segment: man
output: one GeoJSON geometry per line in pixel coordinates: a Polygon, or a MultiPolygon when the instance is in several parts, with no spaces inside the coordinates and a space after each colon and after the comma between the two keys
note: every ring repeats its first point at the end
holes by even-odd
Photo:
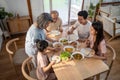
{"type": "Polygon", "coordinates": [[[76,21],[76,22],[68,32],[68,34],[73,34],[73,33],[77,35],[78,35],[79,39],[80,40],[84,40],[88,38],[89,37],[89,33],[91,24],[91,22],[87,20],[88,15],[87,11],[83,10],[84,11],[79,11],[78,14],[78,21],[76,21]]]}
{"type": "Polygon", "coordinates": [[[52,30],[59,30],[61,33],[63,31],[62,26],[62,21],[59,17],[59,13],[55,10],[52,10],[54,11],[50,11],[52,12],[50,13],[53,20],[53,22],[49,24],[49,27],[48,25],[47,30],[48,32],[52,30]]]}

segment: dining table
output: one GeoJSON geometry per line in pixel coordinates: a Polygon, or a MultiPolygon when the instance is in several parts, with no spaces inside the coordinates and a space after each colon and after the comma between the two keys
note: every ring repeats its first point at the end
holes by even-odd
{"type": "MultiPolygon", "coordinates": [[[[104,72],[109,70],[109,67],[108,66],[103,60],[97,59],[90,57],[85,57],[84,59],[78,60],[73,59],[66,61],[60,61],[60,62],[53,65],[52,67],[58,80],[83,80],[94,76],[99,75],[104,72]]],[[[54,55],[58,55],[59,56],[63,50],[63,48],[60,48],[62,49],[56,52],[54,52],[52,53],[47,55],[50,57],[54,55]]],[[[54,38],[59,40],[59,38],[61,38],[63,34],[58,35],[53,37],[52,35],[52,39],[54,38]]],[[[97,78],[97,80],[101,79],[99,78],[97,78]]],[[[81,44],[80,46],[82,46],[81,44]]],[[[49,36],[50,38],[50,35],[49,36]]]]}

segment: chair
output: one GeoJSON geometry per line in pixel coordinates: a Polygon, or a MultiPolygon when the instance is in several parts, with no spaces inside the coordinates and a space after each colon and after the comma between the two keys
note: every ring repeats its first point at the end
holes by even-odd
{"type": "MultiPolygon", "coordinates": [[[[111,45],[107,44],[106,47],[107,47],[107,51],[106,55],[107,57],[107,61],[105,63],[109,66],[109,70],[101,74],[101,77],[105,79],[102,80],[108,80],[109,75],[111,71],[113,64],[114,61],[116,57],[116,53],[114,49],[113,49],[111,45]]],[[[98,78],[100,77],[99,75],[98,78]]]]}
{"type": "Polygon", "coordinates": [[[101,16],[99,15],[96,16],[96,20],[98,20],[104,23],[103,24],[104,28],[103,26],[105,32],[109,34],[111,37],[108,41],[110,41],[120,36],[120,24],[118,22],[117,18],[110,18],[109,16],[110,14],[105,12],[101,10],[98,11],[101,13],[101,16]],[[103,16],[103,14],[104,14],[104,15],[103,16]]]}
{"type": "MultiPolygon", "coordinates": [[[[25,49],[23,48],[19,48],[18,50],[18,46],[16,42],[20,39],[19,38],[15,38],[10,40],[6,43],[6,51],[8,52],[10,60],[15,70],[18,77],[20,76],[18,75],[19,69],[17,68],[20,68],[22,64],[23,61],[28,57],[26,53],[25,54],[25,49]]],[[[20,71],[21,71],[21,70],[20,69],[20,71]]]]}
{"type": "Polygon", "coordinates": [[[32,61],[32,57],[28,57],[27,60],[26,58],[22,64],[22,68],[20,69],[22,69],[22,73],[24,77],[28,80],[37,80],[36,71],[36,70],[33,65],[31,59],[32,61]],[[28,69],[28,73],[27,71],[28,69]]]}

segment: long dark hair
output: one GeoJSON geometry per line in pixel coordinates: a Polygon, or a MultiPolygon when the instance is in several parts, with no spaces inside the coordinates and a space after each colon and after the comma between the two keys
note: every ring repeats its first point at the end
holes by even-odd
{"type": "Polygon", "coordinates": [[[44,40],[36,40],[36,46],[38,50],[38,51],[43,52],[45,48],[46,49],[48,46],[48,42],[44,40]]]}
{"type": "Polygon", "coordinates": [[[95,30],[96,31],[97,31],[96,37],[96,41],[95,41],[93,49],[95,50],[97,56],[98,55],[100,54],[97,54],[98,50],[98,46],[103,39],[104,39],[103,28],[103,24],[101,22],[97,21],[98,22],[94,22],[93,21],[92,26],[95,30]]]}

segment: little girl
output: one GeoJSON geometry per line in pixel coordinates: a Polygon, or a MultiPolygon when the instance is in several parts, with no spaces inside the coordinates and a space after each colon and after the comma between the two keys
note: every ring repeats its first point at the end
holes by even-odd
{"type": "Polygon", "coordinates": [[[41,40],[37,41],[36,45],[38,49],[37,60],[37,71],[36,69],[37,78],[40,80],[55,80],[56,79],[55,74],[50,72],[51,68],[52,70],[52,65],[56,64],[55,63],[55,61],[53,61],[49,62],[49,61],[46,50],[47,50],[48,46],[48,42],[44,40],[39,41],[41,40]]]}
{"type": "MultiPolygon", "coordinates": [[[[93,22],[91,27],[90,28],[90,35],[88,39],[89,43],[89,47],[95,50],[95,54],[97,55],[93,56],[93,57],[101,59],[106,59],[105,55],[106,51],[106,44],[104,39],[103,30],[103,26],[101,22],[93,22]]],[[[87,41],[87,43],[88,43],[88,42],[87,41]]]]}

